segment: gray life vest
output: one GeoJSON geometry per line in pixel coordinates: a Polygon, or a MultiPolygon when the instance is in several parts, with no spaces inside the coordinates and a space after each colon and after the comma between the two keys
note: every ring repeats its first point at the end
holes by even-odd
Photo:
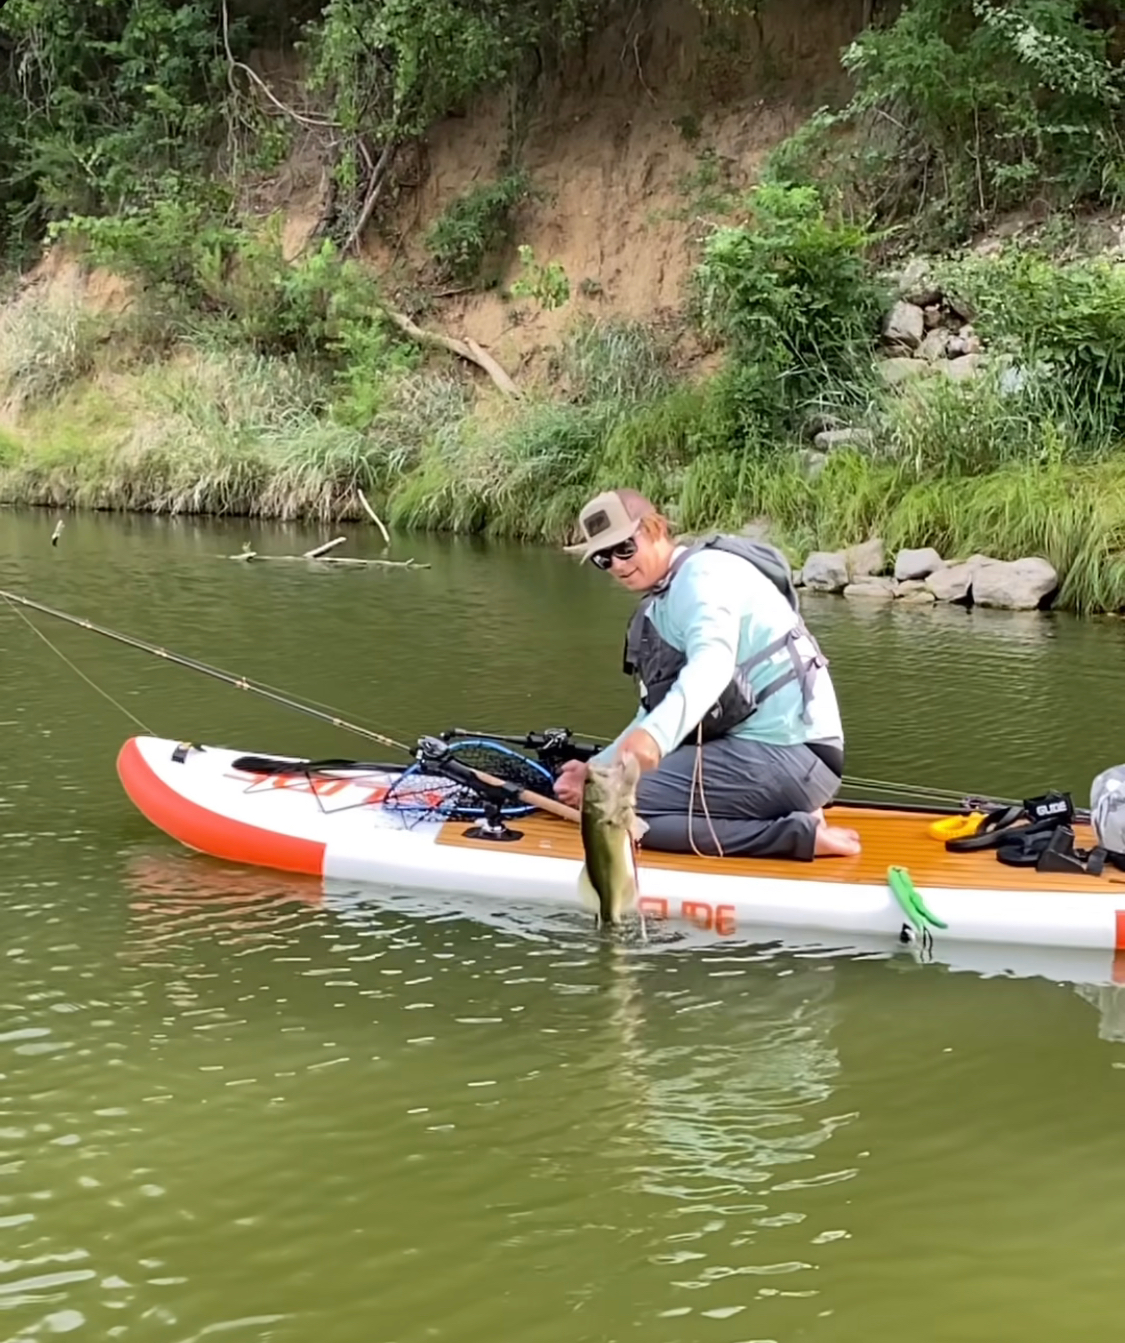
{"type": "Polygon", "coordinates": [[[799,681],[803,700],[802,719],[807,725],[810,721],[811,686],[817,670],[829,663],[799,615],[799,603],[788,561],[775,547],[746,537],[715,533],[699,540],[677,555],[665,577],[639,605],[628,625],[623,661],[624,671],[635,679],[642,705],[648,713],[664,699],[687,661],[686,655],[664,640],[649,617],[650,606],[665,595],[685,561],[701,550],[711,548],[740,556],[767,576],[799,616],[794,627],[737,666],[729,684],[701,720],[702,738],[707,741],[727,734],[757,711],[761,703],[791,683],[799,681]],[[788,648],[791,665],[756,694],[748,677],[751,670],[788,648]],[[800,653],[796,644],[807,637],[814,651],[811,656],[800,653]]]}

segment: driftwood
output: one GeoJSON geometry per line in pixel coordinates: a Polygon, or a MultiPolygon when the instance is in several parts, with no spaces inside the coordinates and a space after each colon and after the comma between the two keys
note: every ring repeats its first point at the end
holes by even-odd
{"type": "Polygon", "coordinates": [[[305,562],[312,561],[319,564],[355,567],[378,567],[402,569],[428,569],[431,565],[417,562],[412,558],[402,560],[354,558],[327,554],[333,549],[346,542],[347,538],[340,537],[297,555],[263,555],[252,549],[249,542],[245,543],[241,552],[224,558],[242,562],[305,562]]]}
{"type": "Polygon", "coordinates": [[[291,562],[304,561],[313,558],[319,563],[342,566],[363,567],[378,567],[412,569],[427,569],[431,567],[428,563],[418,563],[412,558],[403,560],[371,559],[332,556],[312,557],[303,555],[264,555],[251,551],[225,557],[233,560],[259,562],[267,561],[276,562],[291,562]]]}
{"type": "Polygon", "coordinates": [[[386,315],[402,330],[413,339],[421,343],[435,345],[451,352],[481,368],[506,395],[518,399],[523,395],[510,376],[496,360],[473,339],[460,340],[421,328],[406,315],[387,308],[386,315]]]}
{"type": "Polygon", "coordinates": [[[302,554],[301,558],[310,559],[320,558],[336,547],[346,543],[347,538],[342,536],[307,551],[302,554]]]}
{"type": "Polygon", "coordinates": [[[366,512],[379,529],[384,539],[385,544],[389,547],[390,543],[390,537],[386,527],[375,512],[368,501],[362,489],[357,489],[358,499],[366,512]]]}

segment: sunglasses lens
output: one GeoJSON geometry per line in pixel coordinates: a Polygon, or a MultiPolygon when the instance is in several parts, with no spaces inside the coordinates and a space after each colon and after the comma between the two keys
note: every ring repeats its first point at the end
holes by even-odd
{"type": "Polygon", "coordinates": [[[591,556],[591,562],[599,569],[604,571],[610,568],[615,558],[624,561],[632,558],[636,553],[637,548],[636,541],[631,538],[607,550],[597,552],[591,556]]]}

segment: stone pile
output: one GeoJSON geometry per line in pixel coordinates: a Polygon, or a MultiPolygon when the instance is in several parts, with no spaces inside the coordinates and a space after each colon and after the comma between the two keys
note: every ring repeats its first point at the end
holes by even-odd
{"type": "MultiPolygon", "coordinates": [[[[895,300],[883,320],[880,351],[874,365],[887,385],[904,391],[917,379],[942,375],[959,382],[977,376],[987,365],[990,358],[972,324],[972,313],[964,300],[945,290],[932,278],[926,259],[916,257],[899,274],[888,277],[895,300]]],[[[803,428],[812,445],[799,448],[796,461],[803,476],[813,480],[823,468],[832,452],[842,448],[873,453],[878,447],[871,429],[850,424],[828,413],[810,415],[803,428]]],[[[1001,382],[1005,390],[1015,390],[1022,384],[1023,374],[1005,367],[1001,382]]]]}
{"type": "Polygon", "coordinates": [[[795,578],[797,585],[816,592],[840,593],[849,598],[900,602],[911,605],[930,605],[938,602],[1022,610],[1038,609],[1047,605],[1059,587],[1059,576],[1049,561],[1036,556],[1005,562],[981,554],[947,562],[934,548],[902,549],[896,554],[891,573],[886,573],[887,561],[882,540],[873,539],[841,552],[812,552],[795,578]]]}
{"type": "Polygon", "coordinates": [[[916,377],[943,374],[955,380],[963,380],[974,376],[987,361],[983,346],[971,323],[971,312],[958,297],[943,292],[930,278],[925,261],[918,258],[907,265],[897,283],[898,298],[884,320],[882,339],[884,356],[877,365],[887,384],[894,386],[916,377]]]}

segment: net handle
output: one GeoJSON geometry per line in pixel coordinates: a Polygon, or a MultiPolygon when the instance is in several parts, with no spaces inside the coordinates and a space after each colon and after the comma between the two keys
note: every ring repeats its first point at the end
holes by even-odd
{"type": "Polygon", "coordinates": [[[509,797],[515,797],[528,805],[545,811],[571,823],[580,824],[581,814],[577,809],[530,789],[525,789],[459,761],[450,760],[450,744],[440,738],[424,737],[419,742],[418,760],[427,767],[446,774],[455,780],[462,781],[471,778],[491,790],[498,790],[509,797]]]}

